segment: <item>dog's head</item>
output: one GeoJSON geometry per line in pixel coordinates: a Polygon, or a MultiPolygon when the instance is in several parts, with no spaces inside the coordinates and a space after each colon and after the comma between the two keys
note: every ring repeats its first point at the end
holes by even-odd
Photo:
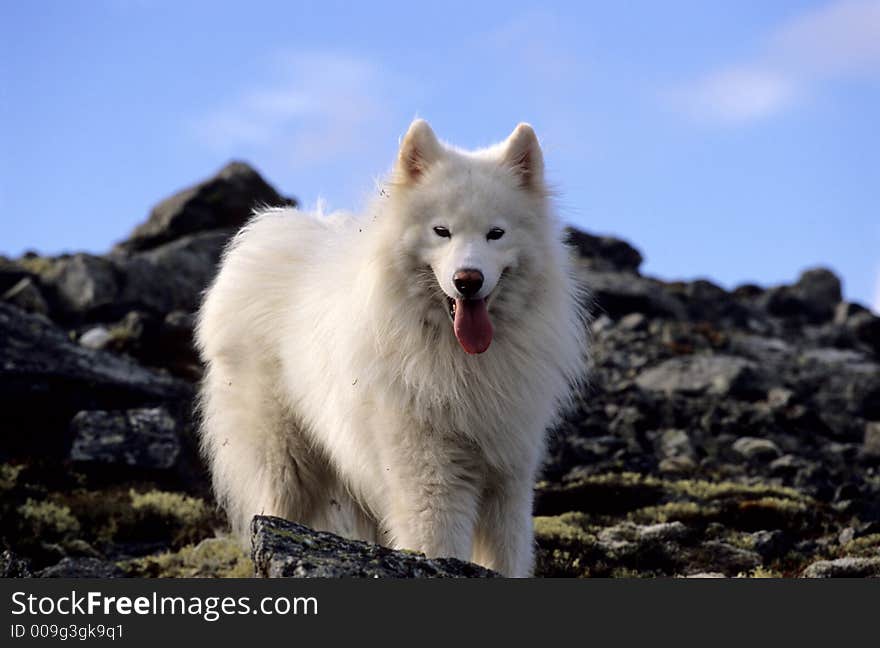
{"type": "MultiPolygon", "coordinates": [[[[402,140],[393,176],[392,191],[399,237],[410,271],[430,272],[433,276],[432,286],[442,289],[442,295],[434,289],[426,316],[433,323],[451,325],[458,342],[467,353],[478,354],[488,349],[495,333],[493,320],[500,319],[507,299],[500,297],[525,267],[534,267],[543,250],[547,251],[547,192],[544,184],[542,151],[534,131],[528,124],[519,124],[504,142],[480,151],[464,152],[440,143],[426,121],[415,120],[402,140]]],[[[527,291],[541,287],[529,286],[527,291]]]]}

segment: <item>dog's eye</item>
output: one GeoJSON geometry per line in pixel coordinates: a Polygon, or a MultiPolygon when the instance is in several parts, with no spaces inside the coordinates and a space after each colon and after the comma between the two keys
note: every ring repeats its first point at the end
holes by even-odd
{"type": "Polygon", "coordinates": [[[438,236],[446,238],[451,238],[451,234],[449,230],[445,227],[439,226],[435,226],[433,229],[434,233],[438,236]]]}
{"type": "Polygon", "coordinates": [[[496,227],[491,229],[486,236],[487,240],[498,240],[504,235],[505,231],[502,229],[496,227]]]}

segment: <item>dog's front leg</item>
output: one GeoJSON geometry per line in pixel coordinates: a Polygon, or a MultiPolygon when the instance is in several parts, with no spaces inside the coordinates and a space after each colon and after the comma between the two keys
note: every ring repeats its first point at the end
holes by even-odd
{"type": "Polygon", "coordinates": [[[534,537],[532,513],[533,497],[533,480],[508,478],[497,482],[484,494],[476,530],[473,561],[510,577],[527,577],[532,574],[534,557],[534,537]]]}
{"type": "Polygon", "coordinates": [[[385,468],[387,491],[387,510],[384,522],[396,548],[420,551],[431,557],[453,557],[468,561],[471,557],[482,477],[469,449],[461,447],[460,441],[427,431],[410,434],[401,434],[391,446],[385,468]]]}

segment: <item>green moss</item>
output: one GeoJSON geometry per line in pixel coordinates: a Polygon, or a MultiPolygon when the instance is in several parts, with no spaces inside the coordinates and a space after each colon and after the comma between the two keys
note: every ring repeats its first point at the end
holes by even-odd
{"type": "Polygon", "coordinates": [[[769,497],[799,501],[810,501],[808,497],[794,489],[785,487],[770,485],[753,485],[730,482],[711,482],[703,480],[678,480],[668,484],[670,494],[704,500],[710,500],[737,498],[756,498],[769,497]]]}
{"type": "Polygon", "coordinates": [[[131,489],[130,494],[132,508],[136,511],[174,518],[185,524],[201,521],[206,516],[207,508],[203,500],[188,496],[181,493],[152,490],[141,494],[131,489]]]}
{"type": "Polygon", "coordinates": [[[740,574],[739,576],[747,578],[782,578],[784,574],[774,569],[760,566],[744,574],[740,574]]]}
{"type": "Polygon", "coordinates": [[[295,542],[304,542],[308,539],[301,534],[295,532],[290,530],[275,527],[271,527],[267,530],[274,535],[289,539],[295,542]]]}
{"type": "Polygon", "coordinates": [[[103,491],[77,489],[67,493],[55,493],[50,497],[56,504],[67,506],[80,522],[86,540],[100,544],[123,542],[161,542],[176,547],[197,542],[214,534],[214,528],[221,525],[217,515],[203,500],[178,493],[153,490],[142,492],[126,489],[110,489],[103,491]]]}
{"type": "Polygon", "coordinates": [[[17,264],[33,274],[41,275],[45,275],[51,272],[55,266],[55,259],[48,257],[31,256],[33,257],[22,257],[16,261],[17,264]]]}
{"type": "Polygon", "coordinates": [[[585,577],[590,575],[589,564],[593,562],[596,537],[588,523],[590,517],[580,512],[571,512],[556,516],[538,516],[534,518],[534,528],[539,549],[536,556],[536,575],[548,577],[585,577]]]}
{"type": "Polygon", "coordinates": [[[587,522],[587,516],[578,512],[571,512],[556,516],[538,516],[534,518],[535,535],[539,540],[559,542],[595,542],[595,536],[586,532],[587,522]]]}
{"type": "Polygon", "coordinates": [[[180,546],[198,541],[211,534],[213,526],[216,522],[215,516],[203,500],[179,493],[154,490],[142,493],[131,490],[129,494],[131,499],[131,507],[134,515],[132,520],[136,535],[144,530],[160,530],[165,537],[169,537],[174,546],[180,546]]]}
{"type": "Polygon", "coordinates": [[[640,572],[639,570],[625,567],[618,567],[612,569],[608,575],[611,578],[651,578],[655,576],[650,573],[640,572]]]}
{"type": "Polygon", "coordinates": [[[0,464],[0,493],[5,493],[12,490],[16,487],[19,475],[24,467],[20,465],[0,464]]]}
{"type": "Polygon", "coordinates": [[[803,513],[808,509],[804,502],[767,496],[754,500],[748,500],[741,503],[741,507],[748,508],[758,508],[774,510],[787,515],[794,515],[803,513]]]}
{"type": "Polygon", "coordinates": [[[748,533],[732,532],[722,537],[723,541],[730,545],[741,549],[750,550],[750,551],[755,549],[755,537],[748,533]]]}
{"type": "Polygon", "coordinates": [[[716,519],[720,513],[718,507],[709,505],[703,505],[690,501],[681,502],[677,501],[640,509],[630,514],[629,519],[640,524],[664,523],[674,521],[680,521],[684,523],[707,523],[716,519]]]}
{"type": "Polygon", "coordinates": [[[39,539],[43,541],[57,540],[74,536],[80,531],[80,524],[68,506],[59,505],[49,501],[38,502],[29,498],[25,503],[18,507],[18,514],[24,527],[23,531],[30,534],[30,537],[39,539]]]}
{"type": "Polygon", "coordinates": [[[248,578],[254,576],[254,565],[244,550],[231,538],[207,538],[196,545],[188,545],[175,552],[167,552],[123,562],[119,564],[130,576],[141,577],[178,578],[248,578]]]}
{"type": "Polygon", "coordinates": [[[852,556],[869,557],[880,556],[880,533],[872,534],[855,539],[841,546],[838,552],[839,556],[852,556]]]}

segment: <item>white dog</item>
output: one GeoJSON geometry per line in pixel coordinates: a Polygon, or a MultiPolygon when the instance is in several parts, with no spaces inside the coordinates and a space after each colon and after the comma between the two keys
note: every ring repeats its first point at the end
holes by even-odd
{"type": "Polygon", "coordinates": [[[533,565],[532,490],[543,452],[545,434],[586,369],[586,332],[582,293],[575,280],[544,181],[542,152],[532,127],[521,123],[501,145],[468,153],[440,143],[426,121],[416,120],[404,137],[392,176],[364,219],[340,214],[324,217],[287,208],[262,210],[231,242],[201,310],[196,339],[207,368],[201,395],[203,448],[211,467],[216,494],[236,531],[244,535],[254,514],[271,514],[346,535],[427,554],[472,560],[509,576],[527,576],[533,565]]]}

